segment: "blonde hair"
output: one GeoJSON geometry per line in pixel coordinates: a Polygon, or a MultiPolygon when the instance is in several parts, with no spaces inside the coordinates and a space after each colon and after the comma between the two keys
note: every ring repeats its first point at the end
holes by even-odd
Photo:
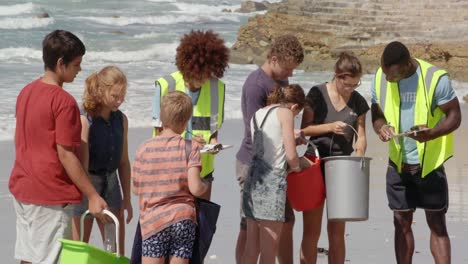
{"type": "Polygon", "coordinates": [[[180,125],[185,124],[189,120],[192,115],[193,108],[192,105],[192,101],[189,96],[182,92],[178,91],[172,91],[162,98],[160,118],[162,123],[164,127],[173,128],[180,125]]]}
{"type": "Polygon", "coordinates": [[[274,104],[286,104],[290,103],[298,105],[299,109],[303,109],[305,102],[305,94],[303,89],[300,85],[296,84],[292,84],[285,86],[276,86],[273,90],[269,95],[267,99],[267,105],[274,104]]]}
{"type": "Polygon", "coordinates": [[[85,89],[83,97],[83,102],[82,104],[84,109],[89,115],[94,116],[98,114],[102,107],[104,98],[106,94],[112,87],[116,86],[120,86],[122,95],[125,96],[127,87],[127,80],[125,75],[118,67],[114,66],[107,66],[102,69],[98,72],[92,73],[86,80],[85,85],[85,89]]]}

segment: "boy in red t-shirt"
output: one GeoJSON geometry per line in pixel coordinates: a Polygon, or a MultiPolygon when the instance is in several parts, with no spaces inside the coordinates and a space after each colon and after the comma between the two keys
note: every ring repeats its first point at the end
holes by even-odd
{"type": "Polygon", "coordinates": [[[81,69],[80,65],[85,51],[85,46],[76,36],[69,32],[61,30],[55,30],[46,36],[43,42],[43,58],[45,71],[44,75],[26,86],[17,97],[15,142],[16,156],[14,165],[9,182],[9,188],[14,197],[14,205],[17,218],[16,225],[17,235],[15,249],[15,258],[21,260],[21,263],[57,263],[61,245],[57,239],[70,236],[71,210],[69,204],[81,202],[81,192],[89,198],[89,208],[92,214],[103,219],[102,210],[108,206],[103,199],[97,193],[83,169],[77,156],[81,141],[80,136],[81,131],[80,114],[78,106],[74,98],[62,88],[63,82],[72,82],[81,69]]]}

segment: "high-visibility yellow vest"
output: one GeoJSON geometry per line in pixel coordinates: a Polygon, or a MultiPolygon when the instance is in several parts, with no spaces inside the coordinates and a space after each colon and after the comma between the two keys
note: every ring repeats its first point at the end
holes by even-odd
{"type": "MultiPolygon", "coordinates": [[[[223,82],[215,78],[211,78],[202,85],[197,103],[194,107],[192,117],[192,135],[201,135],[206,142],[209,143],[212,135],[220,128],[224,120],[225,85],[223,82]]],[[[182,92],[187,93],[185,82],[181,73],[178,71],[161,78],[156,81],[156,84],[160,86],[161,90],[161,100],[168,92],[177,90],[182,92]]],[[[214,155],[206,153],[201,155],[202,168],[200,176],[205,177],[214,170],[214,155]]],[[[185,138],[185,130],[181,136],[185,138]]],[[[156,130],[154,130],[153,136],[156,136],[156,130]]]]}
{"type": "MultiPolygon", "coordinates": [[[[440,78],[448,73],[444,70],[441,70],[427,62],[417,59],[419,64],[421,73],[419,77],[414,111],[414,125],[426,125],[430,128],[434,127],[446,116],[438,106],[434,110],[432,105],[435,90],[440,78]]],[[[439,167],[449,158],[453,155],[453,134],[451,133],[423,143],[416,141],[417,149],[423,178],[435,169],[439,167]]],[[[384,113],[386,120],[394,127],[396,132],[399,132],[400,120],[400,98],[398,82],[387,82],[383,72],[380,67],[375,75],[376,99],[384,113]]],[[[399,172],[401,173],[401,166],[403,158],[402,148],[396,138],[389,141],[389,159],[396,164],[399,172]]]]}

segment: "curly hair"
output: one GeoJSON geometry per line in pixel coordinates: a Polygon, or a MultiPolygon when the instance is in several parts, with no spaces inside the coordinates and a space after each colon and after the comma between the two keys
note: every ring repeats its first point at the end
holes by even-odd
{"type": "Polygon", "coordinates": [[[286,86],[281,86],[279,85],[274,88],[272,92],[268,95],[267,100],[267,105],[274,104],[285,104],[290,103],[297,104],[300,109],[304,108],[305,100],[305,94],[303,88],[298,84],[290,84],[286,86]]]}
{"type": "Polygon", "coordinates": [[[212,77],[222,78],[227,67],[228,67],[229,53],[229,49],[225,46],[224,41],[217,34],[210,30],[205,32],[192,30],[191,32],[183,36],[177,49],[176,58],[176,66],[183,76],[185,81],[188,82],[195,80],[200,81],[206,80],[212,77]]]}
{"type": "Polygon", "coordinates": [[[293,63],[298,64],[302,63],[304,59],[304,50],[301,44],[297,38],[293,35],[288,34],[284,35],[275,38],[271,46],[267,55],[267,59],[271,59],[273,56],[277,57],[279,62],[283,64],[293,63]]]}
{"type": "Polygon", "coordinates": [[[92,74],[87,78],[85,84],[86,84],[82,104],[84,109],[89,115],[94,116],[98,114],[102,107],[107,90],[108,91],[115,86],[119,86],[121,90],[120,91],[123,96],[125,96],[127,87],[127,80],[125,75],[118,67],[112,66],[108,66],[99,71],[92,74]]]}

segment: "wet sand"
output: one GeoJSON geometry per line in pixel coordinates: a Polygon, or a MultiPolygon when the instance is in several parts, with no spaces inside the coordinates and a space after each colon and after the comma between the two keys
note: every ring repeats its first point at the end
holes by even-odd
{"type": "MultiPolygon", "coordinates": [[[[393,225],[392,212],[388,209],[385,191],[385,174],[387,163],[387,145],[379,141],[368,122],[368,150],[366,156],[372,157],[371,167],[369,217],[369,221],[348,223],[346,229],[347,263],[371,264],[378,263],[395,263],[393,245],[393,225]]],[[[222,205],[221,212],[216,233],[209,253],[205,263],[217,263],[228,264],[235,263],[234,258],[235,245],[239,226],[239,188],[235,179],[235,155],[240,144],[243,132],[243,126],[241,120],[227,120],[220,134],[220,141],[225,144],[231,144],[235,146],[218,154],[216,162],[215,180],[213,184],[213,191],[212,200],[222,205]]],[[[447,214],[448,228],[452,246],[452,263],[468,263],[468,255],[465,248],[468,243],[468,160],[468,121],[463,121],[461,127],[455,132],[455,156],[446,163],[446,170],[448,178],[450,194],[450,207],[447,214]]],[[[15,215],[10,195],[8,189],[8,180],[14,160],[14,152],[13,141],[0,142],[0,169],[2,177],[0,179],[0,228],[2,236],[0,240],[0,255],[3,256],[2,263],[19,263],[13,259],[15,236],[15,215]]],[[[415,214],[413,227],[415,240],[415,248],[414,263],[434,263],[429,248],[429,233],[423,210],[418,210],[415,214]]],[[[138,128],[129,130],[129,151],[131,161],[138,145],[151,135],[151,128],[138,128]]],[[[133,195],[134,218],[128,227],[126,243],[126,254],[130,254],[138,211],[137,199],[133,195]]],[[[295,264],[298,260],[302,229],[302,218],[301,213],[296,212],[296,222],[294,233],[295,264]]],[[[319,242],[320,247],[327,247],[326,225],[322,223],[322,235],[319,242]]],[[[96,229],[93,233],[91,243],[101,246],[96,229]]],[[[463,116],[468,118],[468,105],[462,105],[463,116]]],[[[326,256],[320,253],[318,263],[326,263],[326,256]]]]}

